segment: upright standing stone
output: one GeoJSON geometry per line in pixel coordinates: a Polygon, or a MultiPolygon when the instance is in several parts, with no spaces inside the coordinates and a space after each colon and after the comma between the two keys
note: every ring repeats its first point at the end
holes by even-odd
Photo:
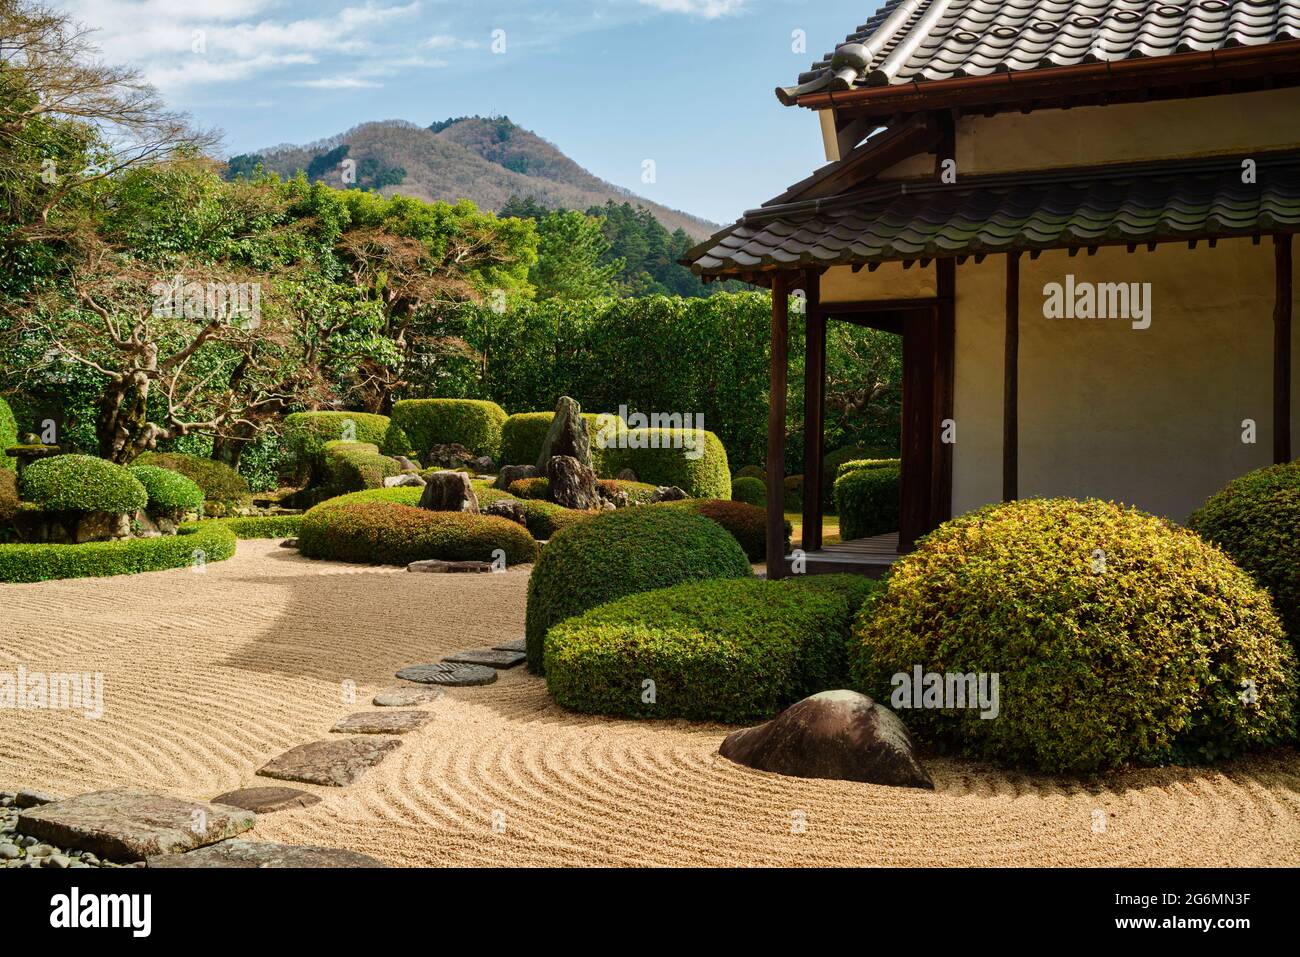
{"type": "Polygon", "coordinates": [[[590,441],[579,403],[570,397],[564,396],[559,399],[551,426],[543,443],[537,464],[539,472],[546,472],[551,459],[557,456],[569,456],[576,459],[590,470],[593,466],[590,441]]]}
{"type": "Polygon", "coordinates": [[[570,509],[589,510],[599,507],[600,499],[594,471],[573,457],[562,454],[549,460],[547,472],[549,498],[554,503],[570,509]]]}
{"type": "Polygon", "coordinates": [[[443,471],[430,474],[419,501],[419,507],[433,511],[459,512],[476,514],[480,512],[477,498],[468,476],[464,472],[443,471]]]}

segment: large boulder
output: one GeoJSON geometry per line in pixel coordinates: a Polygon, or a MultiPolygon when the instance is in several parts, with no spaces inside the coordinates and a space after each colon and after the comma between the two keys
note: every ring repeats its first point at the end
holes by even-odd
{"type": "Polygon", "coordinates": [[[915,756],[913,739],[898,715],[866,696],[849,690],[821,692],[794,704],[768,723],[729,734],[718,751],[724,757],[757,770],[797,777],[856,781],[884,785],[933,789],[933,781],[915,756]]]}
{"type": "Polygon", "coordinates": [[[419,474],[411,473],[406,473],[396,476],[390,476],[385,478],[383,484],[385,488],[400,487],[424,487],[428,484],[419,474]]]}
{"type": "Polygon", "coordinates": [[[479,505],[468,475],[462,472],[443,471],[429,474],[426,479],[426,484],[419,502],[419,507],[430,511],[459,512],[479,514],[479,505]]]}
{"type": "Polygon", "coordinates": [[[527,523],[527,515],[522,505],[519,501],[511,499],[502,499],[489,503],[483,512],[488,515],[504,518],[526,527],[527,523]]]}
{"type": "Polygon", "coordinates": [[[577,458],[565,454],[551,458],[547,467],[550,500],[556,504],[572,509],[588,510],[601,507],[595,473],[590,466],[582,464],[577,458]]]}
{"type": "Polygon", "coordinates": [[[470,449],[458,443],[447,443],[434,446],[426,451],[422,458],[428,468],[455,469],[468,466],[477,457],[470,449]]]}
{"type": "Polygon", "coordinates": [[[534,465],[503,465],[493,486],[495,489],[507,490],[510,484],[517,480],[542,477],[543,471],[534,465]]]}
{"type": "Polygon", "coordinates": [[[558,456],[567,456],[575,459],[589,470],[593,468],[590,440],[579,402],[565,395],[559,399],[550,428],[542,446],[537,465],[538,471],[547,471],[551,460],[558,456]]]}
{"type": "Polygon", "coordinates": [[[682,488],[675,486],[660,486],[652,494],[650,498],[651,503],[682,501],[686,500],[691,497],[682,488]]]}

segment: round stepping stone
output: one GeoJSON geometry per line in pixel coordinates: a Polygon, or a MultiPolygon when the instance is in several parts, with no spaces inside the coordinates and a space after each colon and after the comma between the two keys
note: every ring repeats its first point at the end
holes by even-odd
{"type": "Polygon", "coordinates": [[[390,752],[400,746],[400,740],[388,738],[354,737],[313,742],[295,747],[274,758],[257,771],[258,775],[279,779],[330,786],[343,786],[353,783],[367,770],[383,761],[390,752]]]}
{"type": "Polygon", "coordinates": [[[271,813],[276,811],[307,807],[320,802],[320,796],[299,789],[279,786],[265,786],[238,789],[227,792],[212,799],[212,803],[232,806],[252,811],[259,814],[271,813]]]}
{"type": "Polygon", "coordinates": [[[384,867],[382,863],[367,855],[349,850],[315,846],[296,846],[265,842],[252,842],[234,838],[190,853],[150,857],[147,861],[148,868],[349,868],[384,867]]]}
{"type": "Polygon", "coordinates": [[[503,651],[507,651],[526,652],[526,638],[520,638],[515,640],[510,641],[494,646],[494,650],[503,651]]]}
{"type": "Polygon", "coordinates": [[[396,673],[396,677],[418,683],[457,687],[477,686],[489,684],[497,680],[497,673],[495,669],[478,665],[437,663],[417,665],[405,668],[396,673]]]}
{"type": "Polygon", "coordinates": [[[408,564],[407,572],[428,573],[490,573],[493,569],[492,563],[478,561],[461,561],[423,560],[408,564]]]}
{"type": "Polygon", "coordinates": [[[330,730],[335,733],[380,734],[403,734],[419,728],[433,717],[432,712],[419,710],[406,710],[400,711],[391,710],[354,713],[339,720],[330,730]]]}
{"type": "Polygon", "coordinates": [[[516,651],[505,651],[488,648],[466,649],[445,657],[443,661],[454,664],[478,665],[501,669],[506,669],[514,667],[526,660],[526,653],[516,651]]]}
{"type": "Polygon", "coordinates": [[[397,685],[386,689],[375,696],[372,702],[375,706],[405,708],[433,702],[440,699],[444,693],[437,687],[411,685],[397,685]]]}

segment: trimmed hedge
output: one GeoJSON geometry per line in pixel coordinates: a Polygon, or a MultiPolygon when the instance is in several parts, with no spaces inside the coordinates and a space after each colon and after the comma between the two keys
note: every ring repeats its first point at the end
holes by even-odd
{"type": "Polygon", "coordinates": [[[845,646],[857,608],[880,584],[857,576],[817,576],[776,582],[751,579],[699,581],[625,597],[555,625],[545,637],[545,669],[548,691],[560,705],[574,711],[637,718],[679,718],[737,723],[762,721],[808,695],[843,686],[846,676],[845,646]],[[646,681],[653,681],[654,700],[648,701],[646,681]]]}
{"type": "Polygon", "coordinates": [[[732,485],[731,500],[744,503],[766,509],[767,501],[767,491],[765,482],[753,477],[741,477],[733,480],[732,485]]]}
{"type": "Polygon", "coordinates": [[[508,485],[505,491],[511,495],[521,499],[546,500],[549,495],[549,480],[544,477],[536,477],[515,480],[508,485]]]}
{"type": "MultiPolygon", "coordinates": [[[[544,442],[554,418],[555,412],[529,412],[510,415],[502,425],[500,460],[501,464],[520,465],[536,465],[544,442]]],[[[600,430],[597,424],[600,413],[583,413],[587,433],[591,441],[593,467],[600,476],[611,474],[604,467],[604,451],[597,446],[596,438],[600,430]]],[[[620,417],[610,415],[619,422],[621,432],[625,425],[620,417]]]]}
{"type": "Polygon", "coordinates": [[[194,531],[211,526],[216,526],[228,529],[240,540],[274,539],[295,537],[299,534],[302,518],[299,514],[286,516],[256,516],[210,519],[184,524],[183,530],[194,531]]]}
{"type": "Polygon", "coordinates": [[[18,436],[17,422],[10,406],[4,399],[0,397],[0,469],[9,470],[16,470],[17,460],[4,454],[4,450],[17,444],[18,436]]]}
{"type": "Polygon", "coordinates": [[[147,495],[146,511],[150,514],[173,514],[201,510],[204,502],[203,492],[194,482],[179,473],[156,466],[142,465],[132,465],[127,469],[145,488],[147,495]]]}
{"type": "Polygon", "coordinates": [[[901,500],[901,466],[887,464],[845,472],[835,483],[835,502],[840,521],[840,537],[846,541],[894,532],[900,528],[901,500]]]}
{"type": "Polygon", "coordinates": [[[599,486],[610,492],[627,492],[629,504],[634,505],[649,504],[654,495],[658,490],[657,486],[642,482],[612,479],[602,479],[597,482],[599,486]]]}
{"type": "Polygon", "coordinates": [[[895,458],[879,458],[877,459],[860,459],[848,461],[839,465],[836,480],[851,472],[867,469],[890,467],[901,468],[901,459],[895,458]]]}
{"type": "Polygon", "coordinates": [[[385,478],[400,475],[401,470],[396,460],[380,454],[378,447],[372,443],[340,441],[324,442],[322,453],[327,487],[342,493],[382,487],[385,478]]]}
{"type": "Polygon", "coordinates": [[[803,509],[804,487],[804,479],[803,475],[786,476],[783,482],[783,511],[788,512],[799,512],[803,509]]]}
{"type": "Polygon", "coordinates": [[[251,503],[251,493],[248,483],[239,473],[223,462],[184,453],[172,452],[168,453],[146,452],[137,457],[132,464],[155,466],[179,473],[193,481],[203,492],[205,501],[230,506],[245,506],[251,503]]]}
{"type": "MultiPolygon", "coordinates": [[[[742,502],[718,500],[688,500],[683,502],[664,503],[673,506],[680,507],[718,523],[734,537],[753,563],[766,560],[766,509],[742,502]]],[[[792,524],[787,519],[784,523],[785,535],[785,551],[789,553],[792,524]]]]}
{"type": "Polygon", "coordinates": [[[1253,746],[1288,740],[1295,733],[1296,661],[1266,594],[1217,549],[1186,529],[1132,509],[1094,500],[1040,499],[991,506],[942,525],[893,566],[886,591],[862,607],[850,652],[854,686],[881,701],[893,701],[894,674],[911,675],[918,664],[925,672],[999,675],[1000,714],[988,721],[973,709],[917,708],[902,717],[920,739],[976,757],[1048,772],[1092,772],[1133,764],[1189,763],[1221,759],[1253,746]],[[1248,687],[1257,695],[1252,704],[1241,697],[1248,687]]]}
{"type": "Polygon", "coordinates": [[[0,582],[33,582],[59,579],[115,576],[189,566],[194,563],[195,552],[201,552],[206,563],[226,560],[235,553],[236,535],[227,528],[211,526],[192,530],[188,528],[178,535],[78,544],[0,544],[0,582]]]}
{"type": "Polygon", "coordinates": [[[822,484],[822,494],[823,508],[832,511],[835,507],[833,485],[840,476],[840,467],[848,462],[857,461],[883,460],[895,454],[883,449],[855,446],[834,450],[826,454],[823,459],[822,484]]]}
{"type": "Polygon", "coordinates": [[[1204,506],[1190,517],[1189,526],[1204,538],[1221,548],[1271,594],[1294,646],[1300,652],[1300,460],[1257,470],[1235,480],[1210,498],[1204,506]]]}
{"type": "Polygon", "coordinates": [[[284,418],[283,432],[287,445],[300,466],[308,466],[313,469],[323,468],[325,448],[329,442],[346,441],[373,444],[377,450],[385,444],[390,426],[390,417],[377,414],[341,411],[294,412],[284,418]],[[351,435],[345,435],[351,422],[351,435]]]}
{"type": "Polygon", "coordinates": [[[690,497],[727,499],[731,493],[730,469],[725,448],[714,433],[702,430],[660,429],[636,429],[621,432],[619,438],[624,447],[604,450],[606,467],[612,475],[629,467],[641,482],[657,486],[676,486],[682,488],[690,497]],[[696,459],[687,458],[686,435],[701,432],[704,437],[702,454],[696,459]],[[644,447],[632,448],[633,443],[644,447]]]}
{"type": "Polygon", "coordinates": [[[603,513],[556,533],[534,567],[528,586],[526,617],[526,642],[530,669],[540,673],[543,668],[543,645],[547,630],[559,621],[625,595],[703,578],[745,578],[753,575],[749,560],[734,538],[714,522],[678,509],[639,507],[603,513]]]}
{"type": "Polygon", "coordinates": [[[428,559],[493,561],[493,551],[503,549],[507,564],[524,564],[536,560],[537,545],[525,528],[504,518],[447,512],[435,512],[408,505],[374,500],[345,504],[323,503],[303,515],[299,536],[299,550],[305,557],[372,565],[403,565],[428,559]]]}
{"type": "Polygon", "coordinates": [[[40,505],[45,511],[98,511],[114,513],[132,513],[146,506],[148,497],[145,487],[127,468],[93,456],[83,455],[59,455],[33,462],[20,476],[21,499],[40,505]]]}
{"type": "Polygon", "coordinates": [[[533,537],[540,541],[547,541],[562,529],[587,521],[599,513],[566,508],[550,502],[531,500],[519,500],[518,504],[523,510],[528,530],[533,537]]]}
{"type": "Polygon", "coordinates": [[[765,469],[761,467],[753,465],[747,465],[738,470],[733,476],[733,480],[743,478],[754,478],[759,480],[766,486],[767,477],[765,469]]]}
{"type": "Polygon", "coordinates": [[[392,424],[406,435],[413,448],[424,452],[439,444],[459,443],[469,449],[476,455],[486,455],[498,460],[501,453],[502,428],[507,419],[505,411],[493,401],[457,399],[420,399],[399,401],[394,406],[391,418],[392,424]]]}

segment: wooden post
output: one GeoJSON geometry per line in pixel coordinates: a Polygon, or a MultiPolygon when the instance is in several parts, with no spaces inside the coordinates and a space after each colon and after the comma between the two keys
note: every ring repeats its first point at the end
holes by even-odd
{"type": "Polygon", "coordinates": [[[954,418],[955,392],[955,299],[956,260],[950,257],[935,261],[937,295],[939,300],[935,313],[936,324],[932,373],[934,390],[934,422],[932,428],[934,448],[930,523],[926,531],[932,530],[952,518],[953,458],[953,444],[942,440],[943,421],[954,418]]]}
{"type": "Polygon", "coordinates": [[[805,321],[804,470],[803,526],[801,546],[806,553],[821,549],[823,533],[823,505],[820,493],[823,478],[825,369],[826,355],[826,318],[820,307],[819,291],[820,275],[810,271],[805,277],[806,307],[805,321]]]}
{"type": "Polygon", "coordinates": [[[1019,343],[1019,251],[1007,254],[1004,390],[1003,467],[1003,502],[1009,502],[1018,499],[1018,365],[1019,343]]]}
{"type": "Polygon", "coordinates": [[[788,373],[788,307],[789,283],[785,274],[778,273],[773,277],[772,290],[771,362],[767,466],[768,479],[766,553],[768,579],[775,580],[785,577],[784,491],[786,410],[786,396],[788,373]]]}
{"type": "Polygon", "coordinates": [[[1291,435],[1292,373],[1292,235],[1277,233],[1274,237],[1275,253],[1276,295],[1274,318],[1274,391],[1273,427],[1274,437],[1274,464],[1283,464],[1292,461],[1291,435]]]}

